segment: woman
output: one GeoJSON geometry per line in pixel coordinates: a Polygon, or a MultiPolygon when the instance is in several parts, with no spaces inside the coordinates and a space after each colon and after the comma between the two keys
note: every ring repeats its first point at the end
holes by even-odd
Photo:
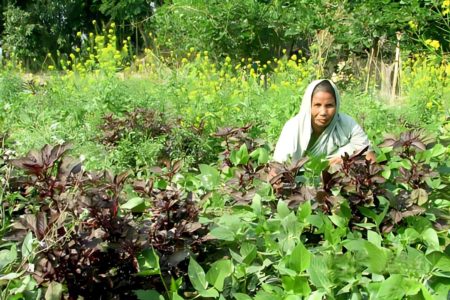
{"type": "MultiPolygon", "coordinates": [[[[347,153],[350,155],[355,151],[360,150],[367,146],[371,146],[367,136],[359,125],[349,116],[339,112],[340,104],[340,97],[336,86],[329,80],[315,80],[308,86],[302,100],[300,112],[286,123],[282,131],[274,152],[274,160],[280,162],[286,161],[288,159],[297,160],[307,155],[326,155],[331,164],[342,163],[341,156],[347,153]]],[[[371,151],[366,152],[366,158],[375,162],[375,154],[371,151]]]]}

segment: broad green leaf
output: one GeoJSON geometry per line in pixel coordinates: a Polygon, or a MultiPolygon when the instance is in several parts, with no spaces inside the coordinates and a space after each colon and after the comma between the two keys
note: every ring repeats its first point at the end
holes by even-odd
{"type": "Polygon", "coordinates": [[[249,159],[248,149],[245,143],[240,147],[239,151],[233,150],[230,155],[230,160],[233,164],[233,165],[237,166],[241,164],[246,165],[249,159]]]}
{"type": "Polygon", "coordinates": [[[252,200],[251,207],[252,208],[254,213],[258,216],[261,215],[262,210],[261,199],[262,199],[260,195],[256,193],[252,200]]]}
{"type": "Polygon", "coordinates": [[[238,300],[252,300],[252,298],[246,294],[240,293],[234,293],[232,294],[235,299],[238,300]]]}
{"type": "Polygon", "coordinates": [[[401,275],[397,274],[393,274],[386,280],[382,282],[381,282],[377,295],[376,299],[383,300],[400,300],[404,298],[405,292],[403,289],[403,279],[401,275]]]}
{"type": "Polygon", "coordinates": [[[269,160],[269,156],[268,151],[264,148],[258,148],[254,150],[250,155],[253,159],[257,158],[258,162],[258,165],[262,165],[267,163],[269,160]]]}
{"type": "Polygon", "coordinates": [[[210,232],[211,235],[218,239],[228,241],[234,241],[235,237],[235,233],[231,230],[227,228],[220,226],[213,228],[210,232]]]}
{"type": "Polygon", "coordinates": [[[286,203],[282,200],[281,199],[278,201],[277,208],[277,212],[279,216],[281,219],[286,217],[287,216],[291,213],[291,211],[288,207],[286,203]]]}
{"type": "Polygon", "coordinates": [[[312,211],[311,205],[310,201],[308,201],[299,206],[297,213],[297,217],[299,221],[304,221],[311,215],[312,211]]]}
{"type": "Polygon", "coordinates": [[[436,232],[433,228],[426,228],[422,233],[422,238],[427,245],[428,246],[427,253],[431,253],[433,251],[441,251],[440,247],[439,242],[438,236],[436,232]]]}
{"type": "Polygon", "coordinates": [[[323,298],[326,294],[326,292],[322,291],[317,291],[317,290],[315,291],[308,296],[307,300],[321,300],[325,298],[323,298]]]}
{"type": "Polygon", "coordinates": [[[380,274],[384,272],[388,259],[386,252],[383,249],[376,246],[369,242],[365,242],[365,248],[367,252],[368,255],[366,263],[368,267],[369,272],[380,274]]]}
{"type": "Polygon", "coordinates": [[[432,155],[431,153],[432,157],[436,157],[441,155],[445,153],[446,151],[446,147],[441,144],[436,144],[431,150],[430,148],[432,155]]]}
{"type": "Polygon", "coordinates": [[[135,197],[129,200],[125,203],[120,206],[122,209],[126,209],[131,210],[136,212],[140,212],[144,211],[145,207],[145,202],[143,198],[137,197],[135,197]]]}
{"type": "Polygon", "coordinates": [[[251,264],[256,257],[257,255],[257,249],[255,245],[250,243],[246,243],[243,243],[240,249],[240,253],[243,259],[243,262],[249,265],[251,264]]]}
{"type": "Polygon", "coordinates": [[[407,228],[401,236],[408,240],[409,243],[413,242],[418,239],[420,238],[420,234],[413,228],[407,228]]]}
{"type": "Polygon", "coordinates": [[[0,272],[7,266],[12,263],[17,259],[17,255],[16,244],[12,245],[10,250],[5,249],[0,251],[0,272]]]}
{"type": "Polygon", "coordinates": [[[293,237],[298,237],[301,235],[303,228],[304,224],[300,223],[297,219],[293,211],[285,217],[281,220],[281,224],[285,232],[293,237]]]}
{"type": "Polygon", "coordinates": [[[179,294],[175,292],[171,292],[170,295],[170,300],[184,300],[184,298],[178,295],[179,294]]]}
{"type": "Polygon", "coordinates": [[[381,174],[385,179],[389,179],[391,175],[391,170],[388,166],[384,166],[383,170],[381,174]]]}
{"type": "Polygon", "coordinates": [[[160,274],[159,258],[157,254],[155,253],[154,249],[145,249],[138,255],[137,259],[139,267],[139,271],[136,275],[143,276],[147,276],[151,275],[160,274]]]}
{"type": "Polygon", "coordinates": [[[326,256],[312,256],[310,266],[308,269],[308,273],[310,276],[310,280],[313,285],[317,288],[322,288],[327,291],[329,291],[332,285],[329,275],[330,271],[327,265],[328,260],[326,256]]]}
{"type": "Polygon", "coordinates": [[[424,204],[428,201],[428,196],[427,192],[423,189],[419,188],[420,189],[414,189],[411,194],[411,200],[415,202],[420,206],[424,204]]]}
{"type": "Polygon", "coordinates": [[[183,277],[179,277],[179,278],[175,280],[172,276],[171,278],[170,289],[171,292],[177,293],[178,290],[181,286],[183,282],[183,277]]]}
{"type": "Polygon", "coordinates": [[[200,296],[207,298],[215,298],[219,297],[219,294],[217,290],[213,288],[211,288],[206,290],[198,290],[200,296]]]}
{"type": "Polygon", "coordinates": [[[311,258],[311,254],[304,246],[300,241],[298,244],[293,250],[289,258],[289,260],[288,267],[300,273],[306,270],[310,265],[311,258]]]}
{"type": "Polygon", "coordinates": [[[263,291],[259,290],[261,291],[258,291],[254,298],[254,300],[279,300],[283,299],[281,297],[269,292],[263,291]]]}
{"type": "Polygon", "coordinates": [[[229,260],[220,260],[213,263],[210,268],[206,274],[206,280],[215,287],[218,291],[222,291],[225,279],[231,275],[233,271],[233,266],[231,261],[229,260]]]}
{"type": "Polygon", "coordinates": [[[449,272],[450,274],[450,257],[448,256],[443,256],[435,265],[434,267],[442,271],[443,272],[449,272]]]}
{"type": "Polygon", "coordinates": [[[12,272],[14,273],[9,273],[5,275],[1,276],[0,277],[0,281],[5,280],[12,280],[20,277],[21,275],[22,277],[23,272],[19,273],[18,273],[12,272]]]}
{"type": "Polygon", "coordinates": [[[375,246],[380,247],[381,247],[382,237],[377,233],[373,231],[369,230],[367,232],[367,237],[368,241],[375,245],[375,246]]]}
{"type": "Polygon", "coordinates": [[[269,156],[268,151],[264,148],[259,148],[258,164],[261,165],[266,164],[269,160],[269,156]]]}
{"type": "Polygon", "coordinates": [[[406,295],[409,296],[415,295],[420,292],[422,284],[417,280],[419,279],[408,278],[404,278],[402,283],[402,287],[405,292],[406,295]]]}
{"type": "Polygon", "coordinates": [[[133,290],[134,294],[137,296],[138,300],[164,300],[164,297],[154,290],[133,290]]]}
{"type": "Polygon", "coordinates": [[[308,296],[311,292],[311,290],[309,286],[308,281],[306,277],[296,276],[293,277],[289,276],[284,276],[283,275],[282,280],[283,287],[285,291],[293,293],[297,295],[308,296]]]}
{"type": "Polygon", "coordinates": [[[433,296],[430,293],[426,287],[422,284],[421,289],[422,295],[424,300],[435,300],[433,296]]]}
{"type": "Polygon", "coordinates": [[[22,253],[22,258],[25,258],[32,254],[33,248],[32,246],[33,242],[33,236],[31,231],[29,231],[25,237],[23,241],[21,249],[22,253]]]}
{"type": "Polygon", "coordinates": [[[332,214],[334,215],[329,216],[329,218],[333,223],[334,224],[338,227],[342,228],[347,227],[348,223],[348,219],[345,218],[336,214],[332,214]]]}
{"type": "Polygon", "coordinates": [[[374,273],[379,274],[383,274],[388,260],[388,257],[384,248],[381,248],[376,246],[370,242],[365,240],[348,240],[343,243],[344,247],[351,251],[356,251],[364,253],[365,258],[359,262],[368,267],[368,271],[374,273]]]}
{"type": "Polygon", "coordinates": [[[45,300],[60,300],[62,295],[63,289],[63,287],[61,283],[57,282],[50,282],[50,283],[45,294],[45,300]]]}
{"type": "Polygon", "coordinates": [[[218,186],[220,182],[220,175],[219,171],[215,168],[205,164],[200,164],[199,167],[201,174],[197,175],[198,177],[201,181],[204,188],[208,190],[212,190],[218,186]]]}
{"type": "Polygon", "coordinates": [[[206,276],[204,271],[202,267],[191,257],[190,256],[190,260],[188,268],[188,275],[193,286],[198,292],[206,290],[208,284],[206,280],[206,276]]]}

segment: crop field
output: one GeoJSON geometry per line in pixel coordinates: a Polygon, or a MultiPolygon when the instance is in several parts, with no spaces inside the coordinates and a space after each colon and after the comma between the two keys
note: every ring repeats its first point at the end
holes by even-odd
{"type": "Polygon", "coordinates": [[[0,299],[234,299],[238,300],[351,299],[448,299],[450,292],[450,67],[448,55],[430,51],[407,55],[400,66],[397,92],[392,97],[382,96],[372,74],[355,74],[342,68],[333,77],[341,93],[342,111],[352,116],[366,131],[376,154],[376,163],[370,164],[361,153],[344,156],[341,167],[333,170],[324,157],[307,157],[295,162],[277,163],[272,160],[275,144],[286,121],[298,113],[307,84],[325,74],[316,61],[300,52],[261,62],[251,58],[211,57],[209,52],[192,48],[180,53],[160,53],[148,48],[139,56],[130,55],[130,40],[116,41],[113,25],[109,32],[88,35],[88,44],[66,56],[48,55],[44,71],[31,73],[14,58],[2,63],[0,75],[0,299]]]}

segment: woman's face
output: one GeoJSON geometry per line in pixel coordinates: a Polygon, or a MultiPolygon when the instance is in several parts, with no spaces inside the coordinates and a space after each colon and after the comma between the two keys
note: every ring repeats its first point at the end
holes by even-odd
{"type": "Polygon", "coordinates": [[[336,103],[335,99],[331,93],[327,92],[319,91],[313,95],[312,99],[311,108],[311,120],[313,131],[314,133],[318,134],[322,133],[325,129],[330,123],[334,116],[336,112],[336,103]]]}

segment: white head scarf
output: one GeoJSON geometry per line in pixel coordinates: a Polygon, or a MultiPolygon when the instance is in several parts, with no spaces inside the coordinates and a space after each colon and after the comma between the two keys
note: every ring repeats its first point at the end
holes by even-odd
{"type": "Polygon", "coordinates": [[[312,95],[314,90],[318,84],[324,81],[328,81],[334,89],[336,104],[336,112],[332,120],[316,141],[307,152],[312,155],[325,155],[329,157],[341,155],[345,152],[352,154],[353,151],[369,145],[367,137],[360,127],[351,117],[339,112],[341,99],[338,91],[334,83],[329,80],[322,79],[311,82],[308,86],[304,94],[300,108],[300,112],[286,123],[283,129],[275,149],[274,156],[274,160],[281,162],[287,160],[290,155],[293,160],[298,160],[304,156],[308,146],[313,131],[311,123],[311,105],[312,95]]]}

